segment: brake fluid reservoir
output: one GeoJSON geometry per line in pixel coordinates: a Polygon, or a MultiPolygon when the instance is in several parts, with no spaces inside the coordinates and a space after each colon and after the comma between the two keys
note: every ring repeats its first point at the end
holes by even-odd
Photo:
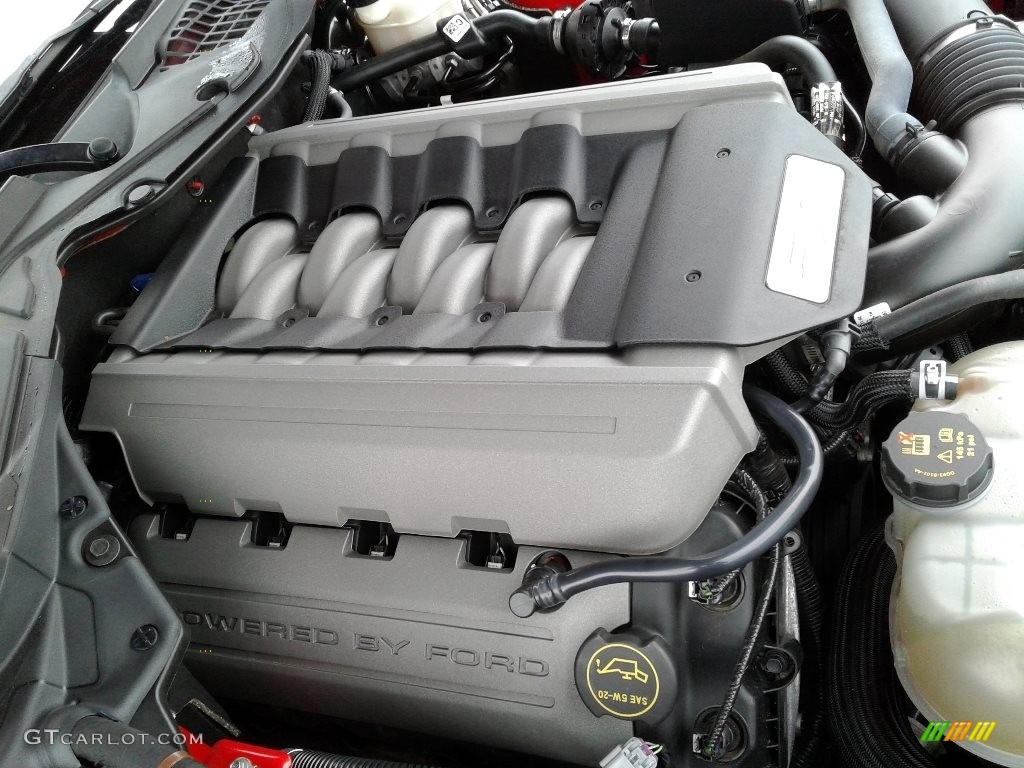
{"type": "Polygon", "coordinates": [[[463,12],[462,0],[369,0],[361,0],[356,6],[355,13],[357,20],[366,33],[375,53],[379,55],[404,44],[435,34],[437,21],[463,12]]]}
{"type": "Polygon", "coordinates": [[[1024,439],[1024,343],[1015,342],[986,348],[958,362],[950,371],[961,377],[954,402],[918,401],[911,415],[894,430],[882,449],[882,475],[894,498],[894,510],[886,533],[899,567],[891,605],[891,635],[897,672],[910,698],[929,720],[953,724],[932,728],[983,759],[1008,766],[1024,768],[1024,439]]]}

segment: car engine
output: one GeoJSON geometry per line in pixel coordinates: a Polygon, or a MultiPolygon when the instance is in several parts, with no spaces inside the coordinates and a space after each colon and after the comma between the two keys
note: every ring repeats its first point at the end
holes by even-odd
{"type": "Polygon", "coordinates": [[[0,745],[21,764],[233,768],[432,765],[769,766],[1024,766],[1021,484],[1012,469],[1023,453],[1024,216],[1024,5],[966,0],[587,0],[575,5],[539,0],[139,0],[93,40],[118,53],[93,72],[86,100],[47,134],[38,105],[19,102],[0,110],[10,137],[0,152],[3,352],[10,364],[0,585],[10,654],[0,667],[0,745]],[[44,750],[21,733],[71,733],[44,750]]]}

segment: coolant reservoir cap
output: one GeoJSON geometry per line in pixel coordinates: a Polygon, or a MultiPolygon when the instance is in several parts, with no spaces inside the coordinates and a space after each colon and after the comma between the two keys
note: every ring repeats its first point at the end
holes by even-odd
{"type": "Polygon", "coordinates": [[[979,430],[965,415],[936,411],[913,412],[897,426],[882,446],[881,471],[884,482],[893,494],[912,504],[929,508],[942,508],[958,506],[977,499],[988,489],[993,473],[993,452],[979,430]]]}

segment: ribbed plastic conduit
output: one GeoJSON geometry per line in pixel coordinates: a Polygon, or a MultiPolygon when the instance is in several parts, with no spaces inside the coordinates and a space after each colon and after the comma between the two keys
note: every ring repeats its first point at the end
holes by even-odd
{"type": "Polygon", "coordinates": [[[915,100],[919,107],[919,113],[937,121],[941,130],[952,133],[976,113],[995,104],[1024,99],[1024,37],[1019,31],[1000,25],[986,30],[975,31],[965,38],[949,44],[918,68],[916,95],[915,100]]]}

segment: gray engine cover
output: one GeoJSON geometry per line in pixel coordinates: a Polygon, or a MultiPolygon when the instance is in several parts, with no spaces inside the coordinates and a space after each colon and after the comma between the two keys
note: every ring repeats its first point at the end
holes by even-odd
{"type": "Polygon", "coordinates": [[[210,283],[224,252],[203,244],[202,270],[188,258],[179,284],[158,274],[112,339],[119,349],[96,369],[80,428],[112,433],[120,440],[139,493],[148,500],[182,503],[199,513],[239,517],[250,511],[280,512],[292,523],[339,528],[349,520],[388,522],[399,532],[451,538],[464,529],[508,534],[519,544],[631,554],[661,553],[684,541],[701,523],[737,464],[756,444],[757,430],[741,396],[744,366],[795,333],[843,317],[858,306],[863,281],[871,185],[862,172],[793,110],[784,82],[762,65],[746,65],[626,83],[295,127],[252,142],[263,163],[257,197],[282,199],[257,206],[258,220],[238,237],[223,263],[218,286],[210,283]],[[150,311],[169,318],[192,294],[215,294],[211,320],[195,330],[166,323],[163,345],[141,344],[128,332],[150,311]],[[549,127],[576,137],[552,187],[525,159],[538,131],[549,127]],[[310,242],[307,212],[363,178],[386,191],[371,211],[348,200],[310,242]],[[598,138],[622,143],[646,136],[620,167],[608,205],[592,198],[587,186],[605,170],[598,138]],[[514,183],[518,198],[501,225],[485,225],[489,191],[514,183]],[[813,176],[789,173],[790,160],[805,153],[804,161],[836,182],[821,192],[813,176]],[[371,149],[381,163],[364,167],[351,158],[371,149]],[[438,146],[464,148],[446,165],[438,146]],[[824,295],[801,290],[805,271],[824,295]],[[767,274],[780,265],[786,279],[766,285],[767,274]],[[611,318],[624,336],[597,333],[611,318]],[[296,171],[272,184],[282,166],[296,171]],[[592,206],[608,213],[595,221],[592,206]]]}
{"type": "Polygon", "coordinates": [[[508,532],[516,543],[635,554],[661,552],[686,539],[703,520],[740,458],[756,446],[756,429],[740,395],[743,361],[736,350],[680,347],[634,349],[621,356],[598,353],[489,353],[475,356],[400,352],[357,355],[290,353],[247,356],[234,353],[174,353],[101,364],[95,371],[82,428],[114,432],[120,439],[139,490],[153,501],[184,502],[193,511],[232,516],[255,510],[282,513],[292,523],[338,527],[350,520],[389,522],[398,532],[450,537],[464,530],[508,532]]]}
{"type": "MultiPolygon", "coordinates": [[[[525,568],[541,550],[520,547],[513,571],[497,571],[465,565],[464,541],[402,536],[392,559],[384,560],[353,554],[349,529],[327,530],[296,526],[283,550],[251,545],[249,521],[198,519],[187,542],[160,538],[158,517],[146,514],[135,521],[130,532],[138,551],[191,632],[189,667],[214,694],[425,732],[584,763],[595,762],[631,734],[631,724],[608,717],[596,718],[582,703],[574,685],[574,661],[578,648],[596,627],[616,627],[629,622],[629,587],[621,584],[587,592],[556,612],[519,620],[508,613],[507,597],[521,582],[525,568]]],[[[595,561],[595,555],[568,552],[573,566],[595,561]]]]}

